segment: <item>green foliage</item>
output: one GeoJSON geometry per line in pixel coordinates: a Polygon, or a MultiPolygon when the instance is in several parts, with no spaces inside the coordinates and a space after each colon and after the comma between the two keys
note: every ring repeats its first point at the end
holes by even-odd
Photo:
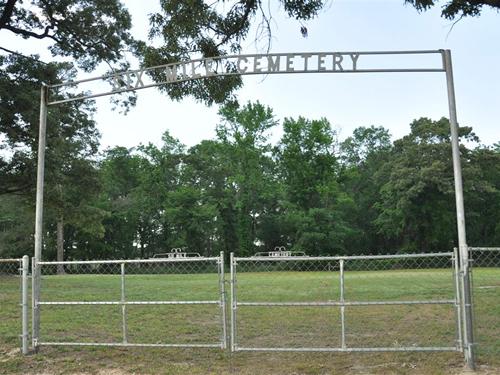
{"type": "MultiPolygon", "coordinates": [[[[88,233],[92,236],[102,234],[104,230],[101,224],[103,213],[93,207],[91,202],[99,190],[96,167],[92,157],[98,150],[99,135],[92,117],[94,112],[93,101],[68,103],[52,108],[48,111],[47,141],[45,179],[45,200],[48,240],[52,241],[56,221],[64,221],[67,225],[72,226],[81,233],[88,233]]],[[[43,64],[35,60],[16,55],[0,56],[0,88],[9,95],[0,95],[0,136],[5,139],[1,147],[0,164],[0,194],[19,194],[18,198],[26,210],[33,210],[36,178],[36,152],[37,148],[39,108],[32,104],[39,102],[40,88],[44,79],[57,80],[74,78],[75,70],[70,63],[43,64]]],[[[25,227],[25,238],[11,238],[9,246],[25,250],[18,255],[26,253],[25,243],[32,239],[33,222],[25,227]]],[[[72,249],[72,243],[68,242],[67,247],[72,249]]],[[[15,198],[5,197],[10,200],[15,198]]]]}
{"type": "MultiPolygon", "coordinates": [[[[459,19],[468,16],[479,16],[484,6],[490,7],[496,9],[500,9],[500,1],[496,0],[445,0],[444,4],[441,8],[443,17],[452,20],[458,17],[459,19]]],[[[408,3],[414,6],[418,11],[425,11],[437,5],[441,1],[433,0],[405,0],[405,3],[408,3]]]]}
{"type": "MultiPolygon", "coordinates": [[[[435,251],[448,250],[456,245],[455,201],[449,123],[445,118],[435,121],[423,117],[412,122],[410,134],[391,143],[388,131],[381,126],[359,127],[341,143],[327,120],[284,119],[282,136],[275,147],[269,142],[269,134],[278,124],[271,109],[257,102],[241,106],[231,102],[221,107],[215,139],[203,141],[189,150],[166,131],[159,146],[149,144],[130,149],[119,147],[107,150],[97,162],[93,156],[98,140],[91,117],[92,107],[74,107],[71,115],[52,111],[50,115],[55,127],[50,130],[51,144],[47,154],[49,162],[47,172],[45,257],[56,258],[56,223],[64,221],[65,251],[67,259],[126,258],[147,258],[177,246],[206,255],[214,255],[221,251],[247,255],[281,246],[313,255],[435,251]]],[[[470,127],[459,127],[469,243],[478,246],[496,245],[500,239],[500,154],[498,145],[480,146],[470,127]]],[[[33,238],[33,190],[13,194],[14,179],[5,178],[10,184],[9,194],[0,195],[0,254],[16,256],[31,251],[33,238]]],[[[5,159],[3,172],[17,178],[25,172],[14,163],[32,160],[29,150],[19,149],[11,159],[5,159]]],[[[26,182],[33,185],[34,171],[27,168],[26,182]]]]}
{"type": "MultiPolygon", "coordinates": [[[[240,52],[242,48],[242,43],[248,35],[252,25],[259,25],[270,37],[271,29],[271,15],[267,13],[267,6],[262,0],[240,0],[207,2],[200,0],[170,0],[161,2],[161,11],[150,15],[150,26],[149,37],[153,43],[139,43],[139,51],[144,57],[143,62],[144,66],[152,66],[185,60],[189,60],[195,57],[217,57],[240,52]]],[[[232,93],[241,86],[242,82],[239,75],[222,77],[213,77],[201,80],[194,80],[166,85],[160,88],[174,99],[179,99],[186,95],[190,95],[209,104],[216,103],[222,103],[232,99],[232,93]]],[[[324,6],[326,2],[321,0],[298,0],[290,1],[280,0],[283,10],[288,16],[298,20],[307,20],[315,17],[324,6]]],[[[164,79],[162,74],[153,73],[153,79],[159,81],[164,79]]],[[[226,69],[236,71],[235,66],[228,65],[226,69]]]]}
{"type": "Polygon", "coordinates": [[[1,0],[0,5],[0,29],[7,30],[23,38],[48,39],[54,43],[48,48],[54,56],[71,57],[78,63],[79,67],[87,71],[93,71],[99,63],[104,62],[109,64],[124,63],[123,50],[132,45],[133,40],[129,32],[131,25],[131,18],[129,13],[119,1],[115,0],[102,1],[90,0],[62,0],[55,2],[36,0],[27,2],[12,0],[1,0]]]}
{"type": "MultiPolygon", "coordinates": [[[[411,133],[399,140],[395,141],[390,160],[386,166],[390,173],[380,189],[380,199],[375,205],[379,212],[375,222],[379,232],[392,239],[403,249],[409,251],[426,250],[443,250],[453,247],[456,236],[454,182],[451,155],[450,128],[448,120],[444,118],[438,121],[422,118],[411,123],[411,133]]],[[[462,166],[465,181],[464,188],[466,193],[471,191],[482,192],[489,189],[489,183],[478,177],[477,168],[468,158],[469,150],[462,146],[463,161],[462,166]]],[[[458,130],[462,140],[476,141],[477,137],[472,133],[471,128],[463,127],[458,130]]],[[[467,212],[475,212],[475,206],[467,208],[467,212]]]]}
{"type": "Polygon", "coordinates": [[[28,208],[29,206],[23,197],[15,194],[0,195],[0,257],[19,257],[23,255],[31,253],[34,245],[33,237],[31,231],[34,224],[34,212],[28,208]]]}

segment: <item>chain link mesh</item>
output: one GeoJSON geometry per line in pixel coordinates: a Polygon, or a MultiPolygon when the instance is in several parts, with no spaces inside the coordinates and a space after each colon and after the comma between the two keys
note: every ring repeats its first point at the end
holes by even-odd
{"type": "Polygon", "coordinates": [[[56,262],[41,262],[41,295],[39,303],[40,308],[41,330],[38,340],[40,345],[64,344],[87,345],[93,344],[108,345],[167,346],[194,346],[223,347],[226,338],[221,330],[223,301],[221,294],[222,277],[220,263],[221,259],[196,257],[181,259],[157,259],[130,261],[56,262]]]}
{"type": "MultiPolygon", "coordinates": [[[[413,257],[401,256],[373,257],[368,256],[315,258],[300,256],[287,259],[257,258],[236,258],[235,293],[237,306],[235,343],[237,348],[288,348],[294,350],[307,348],[376,350],[380,349],[409,350],[421,348],[457,347],[456,288],[456,278],[453,252],[413,257]],[[342,289],[341,270],[344,276],[342,289]]],[[[41,343],[115,344],[155,346],[211,344],[221,348],[226,333],[220,331],[223,320],[220,258],[177,260],[156,259],[140,261],[46,262],[40,265],[42,274],[41,303],[41,343]],[[122,278],[124,282],[124,293],[122,297],[122,278]]],[[[470,248],[473,283],[475,345],[479,367],[500,369],[500,269],[500,248],[470,248]]],[[[21,259],[0,260],[0,352],[7,353],[19,346],[21,259]]],[[[461,366],[464,357],[461,352],[413,354],[409,357],[401,357],[403,353],[374,353],[359,357],[352,353],[340,353],[335,358],[344,361],[368,364],[378,361],[411,362],[423,368],[443,361],[449,366],[461,366]]]]}
{"type": "Polygon", "coordinates": [[[19,347],[21,328],[21,291],[22,259],[0,259],[0,348],[0,353],[3,351],[9,351],[19,347]]]}
{"type": "Polygon", "coordinates": [[[496,248],[488,248],[470,247],[469,252],[472,268],[472,287],[474,310],[474,323],[475,335],[474,340],[476,344],[476,354],[478,362],[481,365],[500,368],[500,247],[496,248]]]}

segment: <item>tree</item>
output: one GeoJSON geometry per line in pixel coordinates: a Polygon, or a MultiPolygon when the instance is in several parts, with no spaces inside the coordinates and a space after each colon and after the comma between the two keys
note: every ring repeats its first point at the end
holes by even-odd
{"type": "Polygon", "coordinates": [[[34,239],[31,234],[31,230],[34,220],[34,212],[28,204],[26,204],[26,199],[22,195],[16,194],[5,194],[0,196],[0,258],[19,258],[26,254],[32,253],[34,239]]]}
{"type": "MultiPolygon", "coordinates": [[[[380,190],[381,196],[375,207],[379,210],[375,223],[380,233],[394,240],[395,247],[408,251],[441,251],[455,246],[456,228],[453,168],[451,157],[450,127],[447,119],[443,118],[437,121],[433,121],[427,118],[421,118],[411,123],[411,133],[394,143],[390,158],[385,167],[390,171],[380,190]]],[[[463,175],[464,179],[464,191],[487,192],[491,187],[480,176],[477,166],[470,162],[470,150],[461,145],[463,175]]],[[[458,132],[462,140],[474,142],[478,140],[470,127],[460,127],[458,132]]],[[[475,210],[474,207],[467,206],[468,215],[475,210]]]]}
{"type": "Polygon", "coordinates": [[[391,136],[386,128],[374,126],[356,128],[351,136],[347,137],[340,145],[340,154],[341,168],[339,176],[339,182],[342,186],[342,190],[353,200],[353,206],[346,218],[349,222],[352,229],[357,235],[351,237],[349,242],[353,251],[364,253],[377,253],[381,251],[386,251],[391,244],[378,232],[378,228],[374,225],[374,221],[378,215],[378,211],[374,209],[375,204],[380,201],[380,189],[387,179],[390,172],[388,165],[392,149],[391,136]]]}
{"type": "Polygon", "coordinates": [[[36,0],[25,2],[18,0],[0,0],[0,32],[4,30],[15,34],[24,39],[50,40],[52,42],[49,49],[54,56],[72,57],[77,63],[79,67],[87,71],[93,71],[99,63],[104,62],[112,66],[116,64],[126,66],[124,58],[124,51],[133,45],[133,40],[130,34],[131,22],[130,14],[118,0],[101,1],[91,0],[69,0],[55,1],[36,0]]]}
{"type": "Polygon", "coordinates": [[[346,138],[341,145],[341,160],[344,165],[349,166],[354,166],[365,162],[373,155],[381,151],[390,149],[391,145],[390,134],[387,129],[380,127],[372,126],[368,127],[359,127],[354,130],[352,136],[346,138]]]}
{"type": "Polygon", "coordinates": [[[283,227],[286,231],[287,245],[299,250],[314,254],[322,254],[332,252],[346,252],[346,239],[351,235],[351,230],[346,219],[346,215],[349,211],[352,201],[342,190],[337,180],[339,169],[339,165],[335,153],[336,135],[327,119],[315,120],[310,120],[300,117],[296,120],[292,119],[284,119],[284,134],[275,152],[281,176],[284,186],[286,200],[282,206],[282,213],[283,227]]]}
{"type": "Polygon", "coordinates": [[[183,173],[183,184],[195,187],[202,196],[204,203],[215,207],[216,215],[213,222],[205,227],[204,235],[209,239],[208,248],[222,250],[228,254],[238,249],[237,223],[237,214],[235,202],[235,188],[233,175],[234,171],[233,150],[231,145],[215,140],[205,140],[188,150],[185,160],[185,167],[183,173]]]}
{"type": "Polygon", "coordinates": [[[300,116],[297,120],[286,118],[283,123],[284,133],[276,151],[282,173],[287,189],[290,202],[305,210],[319,205],[321,200],[321,190],[331,182],[335,180],[335,173],[337,169],[337,160],[334,149],[335,135],[327,119],[315,120],[308,120],[300,116]]]}
{"type": "MultiPolygon", "coordinates": [[[[458,17],[460,19],[467,16],[480,16],[483,7],[489,7],[495,9],[500,9],[500,0],[444,0],[445,3],[442,7],[442,17],[452,20],[458,17]]],[[[425,11],[435,6],[440,2],[437,0],[405,0],[405,3],[408,3],[414,6],[418,11],[425,11]]]]}
{"type": "Polygon", "coordinates": [[[217,126],[217,137],[227,147],[230,157],[232,171],[230,180],[233,186],[235,195],[233,208],[236,214],[236,233],[240,250],[244,255],[253,254],[257,241],[257,229],[263,210],[263,205],[269,181],[269,176],[266,172],[270,162],[270,147],[267,136],[270,129],[278,124],[270,108],[257,102],[247,104],[240,108],[238,104],[230,103],[222,107],[219,112],[222,117],[222,123],[217,126]]]}
{"type": "MultiPolygon", "coordinates": [[[[72,225],[77,226],[92,216],[88,203],[95,191],[96,172],[92,162],[87,159],[97,152],[99,135],[92,117],[94,112],[93,101],[66,103],[50,109],[48,113],[49,126],[47,130],[48,147],[46,153],[46,203],[48,223],[46,229],[51,228],[51,220],[57,223],[57,237],[58,259],[63,259],[64,225],[65,217],[72,225]]],[[[0,177],[2,181],[0,194],[18,194],[26,206],[33,209],[36,177],[35,164],[37,140],[38,107],[32,105],[39,100],[39,89],[44,79],[60,80],[63,76],[68,79],[74,78],[76,72],[70,63],[58,63],[44,64],[34,59],[28,59],[14,54],[10,56],[0,56],[0,64],[3,68],[0,73],[0,88],[9,95],[0,95],[0,134],[6,139],[2,147],[4,152],[0,158],[0,177]]],[[[25,226],[26,236],[30,238],[33,225],[25,226]]],[[[84,230],[97,227],[92,225],[79,225],[84,230]]]]}
{"type": "Polygon", "coordinates": [[[478,246],[495,246],[500,243],[500,143],[491,147],[483,146],[478,147],[471,152],[469,162],[475,166],[476,175],[472,176],[465,176],[465,183],[466,189],[464,198],[466,207],[466,214],[467,236],[468,243],[478,246]],[[477,182],[482,181],[481,190],[471,186],[472,182],[471,179],[477,182]]]}
{"type": "MultiPolygon", "coordinates": [[[[252,24],[259,24],[258,28],[270,37],[271,27],[271,16],[268,12],[266,3],[261,0],[245,0],[217,1],[207,2],[199,0],[171,0],[161,2],[161,11],[150,15],[150,29],[149,36],[154,40],[159,40],[160,45],[141,43],[140,51],[144,56],[144,66],[152,66],[186,60],[196,57],[217,57],[240,52],[242,48],[242,43],[248,35],[252,24]]],[[[192,95],[200,101],[221,103],[231,99],[231,94],[243,83],[238,75],[221,77],[212,77],[208,79],[187,81],[164,86],[159,89],[166,92],[174,99],[178,99],[187,94],[192,95]]],[[[290,1],[280,0],[280,4],[287,15],[300,21],[308,20],[316,16],[327,2],[323,0],[296,0],[290,1]]],[[[153,75],[153,79],[159,80],[165,78],[161,75],[153,75]]],[[[234,66],[227,67],[236,71],[234,66]]]]}
{"type": "Polygon", "coordinates": [[[140,253],[143,258],[146,253],[152,256],[155,251],[163,253],[174,247],[181,247],[185,245],[179,242],[179,227],[172,216],[166,213],[172,208],[170,198],[172,193],[182,188],[181,169],[186,147],[166,131],[162,136],[163,145],[159,148],[152,144],[138,147],[138,156],[140,161],[137,187],[132,192],[131,197],[135,203],[138,218],[136,243],[140,246],[140,253]]]}

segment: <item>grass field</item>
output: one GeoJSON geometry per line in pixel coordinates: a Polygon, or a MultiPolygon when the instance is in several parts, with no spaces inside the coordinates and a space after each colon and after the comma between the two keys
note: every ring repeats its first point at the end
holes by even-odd
{"type": "MultiPolygon", "coordinates": [[[[462,355],[458,353],[374,353],[367,354],[327,353],[231,353],[216,349],[170,349],[79,347],[42,347],[38,354],[24,357],[18,353],[20,327],[18,278],[0,278],[0,374],[143,374],[367,374],[460,374],[464,368],[462,355]]],[[[350,347],[455,346],[455,311],[452,305],[422,305],[402,306],[346,306],[346,343],[350,347]]],[[[239,306],[237,341],[240,346],[335,347],[340,346],[340,307],[271,307],[239,306]]],[[[127,306],[128,341],[139,343],[216,343],[220,338],[220,310],[216,305],[183,306],[127,306]]],[[[372,271],[345,272],[345,299],[351,301],[453,299],[453,280],[450,270],[431,270],[372,271]]],[[[334,301],[339,299],[339,272],[245,272],[238,274],[238,301],[283,302],[334,301]]],[[[121,342],[121,306],[43,306],[41,313],[42,326],[41,341],[121,342]]],[[[500,270],[496,268],[475,269],[474,282],[476,321],[480,369],[483,373],[500,374],[500,270]]],[[[217,274],[172,274],[168,275],[128,275],[126,279],[126,297],[128,301],[179,300],[218,300],[217,274]]],[[[42,301],[120,301],[120,277],[113,275],[65,275],[43,277],[42,301]]]]}

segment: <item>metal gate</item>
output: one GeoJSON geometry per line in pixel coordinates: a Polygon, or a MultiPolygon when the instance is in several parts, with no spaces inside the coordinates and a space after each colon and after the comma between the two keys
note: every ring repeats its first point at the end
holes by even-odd
{"type": "Polygon", "coordinates": [[[266,254],[259,254],[249,258],[230,256],[231,290],[231,351],[295,351],[346,352],[463,351],[461,314],[457,252],[418,254],[362,256],[331,256],[311,257],[284,251],[277,251],[266,254]]]}
{"type": "Polygon", "coordinates": [[[41,275],[40,300],[33,300],[33,317],[40,318],[40,332],[38,336],[33,332],[33,347],[62,345],[73,346],[167,347],[214,348],[226,349],[226,327],[223,252],[217,257],[204,257],[176,251],[152,259],[46,262],[40,262],[34,266],[41,275]]]}

